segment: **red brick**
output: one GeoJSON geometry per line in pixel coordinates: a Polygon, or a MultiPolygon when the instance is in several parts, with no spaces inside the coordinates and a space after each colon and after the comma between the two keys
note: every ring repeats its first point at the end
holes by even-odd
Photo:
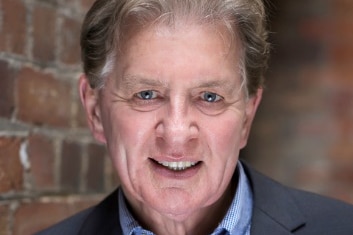
{"type": "Polygon", "coordinates": [[[1,205],[0,203],[0,234],[5,235],[10,235],[10,223],[9,225],[10,210],[8,205],[1,205]]]}
{"type": "Polygon", "coordinates": [[[64,20],[60,35],[61,35],[61,40],[62,48],[60,54],[61,61],[66,64],[71,65],[75,65],[80,63],[80,43],[79,45],[80,35],[81,23],[73,19],[71,19],[64,17],[64,20]]]}
{"type": "Polygon", "coordinates": [[[69,192],[75,192],[79,191],[81,179],[80,180],[81,166],[81,153],[82,155],[81,146],[78,144],[73,142],[69,142],[65,141],[62,146],[61,165],[61,184],[62,190],[69,192]]]}
{"type": "Polygon", "coordinates": [[[0,61],[0,72],[1,76],[0,83],[0,116],[3,117],[10,118],[14,109],[14,81],[15,81],[14,77],[14,73],[13,69],[11,69],[8,63],[4,61],[0,61]]]}
{"type": "Polygon", "coordinates": [[[352,77],[353,71],[353,67],[351,66],[352,65],[339,63],[338,61],[331,61],[330,66],[326,66],[328,67],[326,71],[325,79],[329,81],[331,87],[344,87],[348,88],[353,87],[353,81],[352,77]]]}
{"type": "Polygon", "coordinates": [[[353,204],[353,190],[349,190],[352,188],[351,185],[352,184],[342,184],[336,181],[331,184],[331,186],[324,194],[328,196],[348,203],[353,204]]]}
{"type": "Polygon", "coordinates": [[[111,179],[111,183],[112,184],[108,185],[107,191],[112,191],[121,184],[120,180],[117,175],[115,171],[115,169],[112,163],[111,165],[110,163],[109,167],[111,168],[110,170],[106,176],[108,179],[108,176],[110,181],[111,179]]]}
{"type": "Polygon", "coordinates": [[[93,4],[95,1],[96,0],[81,0],[81,6],[85,9],[83,10],[88,10],[93,4]]]}
{"type": "MultiPolygon", "coordinates": [[[[332,44],[328,50],[329,52],[329,56],[330,60],[335,61],[333,62],[339,64],[352,65],[353,63],[353,45],[351,41],[349,42],[342,42],[332,43],[332,44]]],[[[351,69],[351,73],[353,72],[353,68],[351,66],[350,71],[351,69]]],[[[343,37],[344,37],[344,35],[340,35],[343,37]]],[[[352,27],[353,29],[353,24],[352,27]]],[[[352,39],[353,41],[353,36],[352,39]]]]}
{"type": "Polygon", "coordinates": [[[31,234],[38,231],[43,229],[52,224],[64,218],[70,214],[67,206],[63,203],[33,203],[31,204],[27,204],[23,205],[17,210],[15,214],[15,218],[14,235],[31,234]]]}
{"type": "Polygon", "coordinates": [[[60,0],[60,3],[64,4],[66,7],[74,8],[75,3],[80,0],[60,0]]]}
{"type": "Polygon", "coordinates": [[[67,127],[70,123],[71,112],[70,108],[71,104],[70,93],[70,85],[64,82],[54,79],[52,75],[28,68],[24,68],[20,73],[18,77],[17,91],[18,99],[18,118],[24,121],[40,125],[44,124],[61,127],[67,127]]]}
{"type": "Polygon", "coordinates": [[[92,144],[88,146],[88,160],[89,160],[87,176],[86,175],[87,184],[86,182],[87,188],[87,190],[91,192],[103,192],[104,188],[104,163],[106,152],[106,150],[104,146],[95,144],[92,144]]]}
{"type": "Polygon", "coordinates": [[[56,11],[51,8],[45,7],[39,7],[39,6],[34,9],[33,14],[33,36],[34,40],[33,45],[33,54],[34,58],[39,60],[48,62],[49,61],[53,61],[55,58],[55,50],[56,38],[55,34],[56,30],[56,17],[57,19],[56,11]]]}
{"type": "MultiPolygon", "coordinates": [[[[347,184],[353,184],[353,164],[344,164],[338,165],[337,163],[333,163],[333,172],[332,177],[334,181],[347,184]]],[[[352,150],[351,153],[352,155],[352,150]]],[[[353,163],[353,160],[352,161],[353,163]]]]}
{"type": "Polygon", "coordinates": [[[332,26],[328,20],[324,19],[319,19],[313,18],[315,19],[308,19],[302,22],[298,25],[299,31],[302,36],[307,39],[316,41],[320,40],[324,37],[328,36],[330,31],[332,30],[331,27],[332,26]]]}
{"type": "MultiPolygon", "coordinates": [[[[268,82],[263,101],[255,121],[257,123],[252,130],[254,138],[250,139],[251,151],[256,166],[263,172],[264,168],[269,175],[276,176],[283,182],[289,182],[293,185],[322,192],[325,187],[330,187],[331,172],[329,167],[325,168],[327,159],[330,154],[335,162],[334,156],[338,154],[342,157],[341,162],[349,163],[348,156],[353,156],[348,150],[342,151],[343,146],[337,148],[329,154],[330,145],[337,141],[341,141],[338,136],[340,126],[345,126],[344,130],[349,130],[348,125],[342,123],[346,121],[333,114],[333,107],[331,97],[327,99],[327,94],[337,86],[353,87],[352,68],[349,57],[353,41],[345,38],[351,38],[352,31],[349,20],[343,19],[329,19],[331,12],[326,12],[325,7],[320,7],[319,1],[310,1],[309,6],[305,3],[298,1],[277,1],[281,6],[277,21],[270,23],[277,28],[270,27],[274,33],[270,35],[273,42],[273,49],[272,62],[268,76],[268,82]],[[300,154],[305,152],[308,156],[316,156],[318,152],[323,159],[318,160],[317,167],[313,166],[315,157],[300,158],[300,154]],[[297,168],[293,163],[293,156],[296,156],[297,168]],[[299,6],[297,8],[291,7],[294,3],[299,6]],[[309,53],[314,56],[301,56],[309,53]],[[345,68],[341,69],[343,60],[345,68]],[[332,46],[336,46],[334,52],[332,46]]],[[[349,106],[347,102],[338,109],[347,110],[349,106]]],[[[326,9],[332,11],[331,7],[326,9]]]]}
{"type": "MultiPolygon", "coordinates": [[[[338,18],[338,19],[332,21],[333,26],[332,27],[331,35],[334,39],[336,37],[338,41],[345,42],[347,43],[352,42],[353,38],[353,34],[352,30],[353,24],[353,17],[350,19],[342,19],[338,18]]],[[[353,9],[351,9],[351,16],[353,13],[353,9]]]]}
{"type": "MultiPolygon", "coordinates": [[[[304,91],[304,90],[312,92],[315,89],[316,93],[320,93],[321,91],[318,86],[318,84],[323,84],[319,86],[322,87],[326,86],[323,82],[324,79],[327,74],[327,70],[325,67],[324,69],[319,66],[313,66],[309,64],[308,66],[302,66],[298,72],[298,78],[295,79],[300,79],[300,83],[301,85],[300,90],[304,91]]],[[[279,76],[286,76],[286,74],[282,74],[279,76]]],[[[283,80],[283,77],[279,78],[283,80]]],[[[314,94],[317,95],[319,94],[314,94]]]]}
{"type": "MultiPolygon", "coordinates": [[[[352,159],[353,154],[353,150],[351,146],[351,142],[340,140],[339,143],[335,144],[331,149],[329,153],[329,157],[330,156],[332,160],[332,164],[336,167],[340,168],[341,170],[344,169],[348,169],[349,166],[350,170],[349,174],[353,175],[352,174],[353,158],[352,159]]],[[[341,174],[346,174],[343,172],[341,172],[341,174]]]]}
{"type": "Polygon", "coordinates": [[[353,18],[352,14],[353,12],[353,1],[349,0],[331,0],[331,8],[334,13],[335,13],[334,16],[337,17],[350,17],[352,20],[353,18]]]}
{"type": "Polygon", "coordinates": [[[294,180],[296,184],[302,188],[309,188],[314,189],[314,187],[320,187],[323,181],[324,182],[328,182],[330,178],[330,169],[323,164],[317,164],[317,166],[313,166],[312,164],[307,164],[300,167],[295,171],[294,180]]]}
{"type": "Polygon", "coordinates": [[[331,147],[329,151],[329,155],[331,158],[333,169],[334,178],[340,182],[350,183],[352,186],[353,180],[353,166],[353,151],[352,147],[353,133],[353,122],[352,124],[353,116],[353,93],[348,87],[344,90],[338,90],[331,99],[332,112],[334,119],[335,117],[336,132],[335,134],[336,138],[331,147]]]}
{"type": "Polygon", "coordinates": [[[324,1],[275,1],[278,6],[275,21],[271,22],[273,32],[270,36],[273,43],[273,51],[267,88],[254,125],[249,143],[252,160],[259,169],[273,176],[277,176],[280,181],[293,183],[294,186],[303,186],[307,189],[322,192],[338,192],[332,196],[348,199],[345,195],[352,195],[352,174],[353,156],[352,148],[353,128],[352,103],[353,71],[352,67],[353,57],[353,0],[331,0],[324,1]],[[300,55],[310,52],[309,47],[299,47],[308,43],[310,47],[316,48],[315,55],[306,59],[300,55]],[[303,152],[306,157],[300,157],[303,152]],[[339,189],[334,187],[340,185],[339,189]]]}
{"type": "Polygon", "coordinates": [[[350,87],[345,89],[337,90],[331,97],[331,102],[330,104],[334,112],[333,115],[335,115],[339,120],[343,121],[347,120],[351,123],[350,130],[353,131],[353,122],[352,124],[353,116],[353,91],[350,87]]]}
{"type": "Polygon", "coordinates": [[[0,32],[0,50],[11,52],[17,54],[25,54],[26,36],[26,10],[22,0],[2,0],[2,11],[3,17],[2,21],[3,25],[2,29],[0,32]]]}
{"type": "MultiPolygon", "coordinates": [[[[315,40],[313,41],[326,43],[329,42],[345,42],[350,43],[353,39],[353,33],[351,29],[353,25],[353,19],[340,18],[336,18],[332,19],[325,18],[327,19],[315,19],[317,18],[310,19],[300,22],[299,26],[299,31],[302,36],[306,39],[315,40]]],[[[353,9],[352,12],[353,14],[353,9]]]]}
{"type": "Polygon", "coordinates": [[[0,137],[0,183],[1,181],[0,188],[0,192],[6,192],[15,190],[16,192],[22,188],[23,176],[23,169],[21,164],[20,159],[19,153],[22,140],[20,138],[12,137],[0,137]]]}
{"type": "Polygon", "coordinates": [[[332,0],[330,1],[332,5],[333,6],[336,8],[334,9],[347,10],[353,11],[353,2],[350,0],[332,0]]]}
{"type": "Polygon", "coordinates": [[[53,189],[55,186],[54,181],[55,183],[54,176],[54,163],[55,159],[53,142],[47,137],[39,135],[33,135],[29,137],[29,141],[28,152],[31,164],[31,171],[36,189],[53,189]]]}
{"type": "Polygon", "coordinates": [[[76,99],[75,101],[77,105],[76,122],[78,127],[81,128],[88,128],[87,122],[86,115],[85,111],[81,102],[79,99],[76,99]]]}
{"type": "Polygon", "coordinates": [[[96,203],[99,200],[96,198],[90,198],[86,199],[82,197],[80,200],[74,200],[71,198],[57,198],[52,202],[35,202],[21,205],[15,214],[14,231],[13,235],[32,234],[49,226],[56,223],[73,214],[96,203]]]}

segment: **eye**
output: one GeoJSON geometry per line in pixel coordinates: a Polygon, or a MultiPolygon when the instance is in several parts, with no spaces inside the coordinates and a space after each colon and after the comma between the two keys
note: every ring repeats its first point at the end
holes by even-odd
{"type": "Polygon", "coordinates": [[[143,91],[136,93],[136,96],[141,99],[146,100],[154,99],[157,98],[157,92],[152,90],[147,90],[143,91]]]}
{"type": "Polygon", "coordinates": [[[222,97],[216,94],[217,93],[209,92],[204,92],[201,96],[202,99],[207,102],[211,102],[210,103],[219,101],[222,97]]]}

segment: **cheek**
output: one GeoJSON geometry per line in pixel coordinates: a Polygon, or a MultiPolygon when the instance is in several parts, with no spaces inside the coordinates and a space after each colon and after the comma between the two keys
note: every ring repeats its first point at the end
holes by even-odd
{"type": "Polygon", "coordinates": [[[138,148],[153,139],[154,122],[153,124],[154,119],[149,115],[138,115],[124,115],[124,117],[119,118],[117,130],[122,139],[123,143],[132,148],[138,148]]]}
{"type": "Polygon", "coordinates": [[[146,156],[143,150],[146,149],[146,145],[151,137],[151,134],[147,127],[151,126],[147,119],[142,119],[135,114],[131,115],[122,109],[116,109],[120,111],[110,112],[105,121],[105,132],[107,139],[107,145],[111,159],[118,174],[118,176],[122,184],[129,187],[134,187],[130,184],[137,179],[137,175],[143,170],[144,162],[146,156]],[[120,114],[124,111],[124,115],[120,114]]]}
{"type": "Polygon", "coordinates": [[[208,126],[210,141],[212,146],[214,150],[219,152],[227,155],[237,153],[233,151],[240,150],[241,140],[241,133],[242,127],[241,122],[239,118],[233,118],[221,119],[218,123],[208,126]]]}
{"type": "Polygon", "coordinates": [[[108,140],[107,141],[111,154],[114,158],[118,158],[117,154],[123,154],[127,155],[132,154],[138,154],[137,152],[145,145],[152,136],[151,129],[153,126],[152,122],[152,118],[148,115],[140,115],[136,112],[132,113],[122,108],[118,108],[120,109],[111,110],[106,120],[105,131],[108,140]]]}

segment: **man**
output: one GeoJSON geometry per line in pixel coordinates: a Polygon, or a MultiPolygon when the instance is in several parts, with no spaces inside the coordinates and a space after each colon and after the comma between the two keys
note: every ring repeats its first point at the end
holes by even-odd
{"type": "Polygon", "coordinates": [[[253,118],[262,96],[263,79],[268,53],[268,47],[264,8],[261,0],[97,0],[87,15],[83,26],[81,42],[84,71],[79,83],[80,96],[86,111],[89,126],[95,138],[106,145],[121,183],[120,188],[97,206],[84,211],[39,234],[106,234],[169,234],[255,234],[317,234],[344,235],[353,234],[353,209],[349,205],[315,195],[287,188],[259,174],[238,159],[239,151],[245,147],[253,118]]]}

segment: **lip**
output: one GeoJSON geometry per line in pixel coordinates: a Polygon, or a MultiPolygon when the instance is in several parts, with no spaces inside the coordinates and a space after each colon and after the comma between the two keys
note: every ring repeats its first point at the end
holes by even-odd
{"type": "Polygon", "coordinates": [[[161,165],[158,161],[154,159],[150,159],[151,165],[152,168],[155,173],[164,177],[172,179],[185,179],[190,178],[197,174],[200,169],[202,165],[202,162],[200,161],[193,161],[197,163],[193,166],[184,170],[181,170],[177,171],[169,169],[166,167],[161,165]]]}
{"type": "MultiPolygon", "coordinates": [[[[196,162],[201,162],[200,158],[195,156],[197,154],[160,154],[156,154],[154,155],[150,155],[150,160],[157,162],[196,162]]],[[[199,153],[198,155],[200,155],[199,153]]]]}
{"type": "Polygon", "coordinates": [[[197,162],[181,161],[176,161],[172,162],[166,161],[162,161],[164,162],[158,162],[159,164],[172,170],[178,171],[185,170],[194,166],[198,163],[197,162]]]}

